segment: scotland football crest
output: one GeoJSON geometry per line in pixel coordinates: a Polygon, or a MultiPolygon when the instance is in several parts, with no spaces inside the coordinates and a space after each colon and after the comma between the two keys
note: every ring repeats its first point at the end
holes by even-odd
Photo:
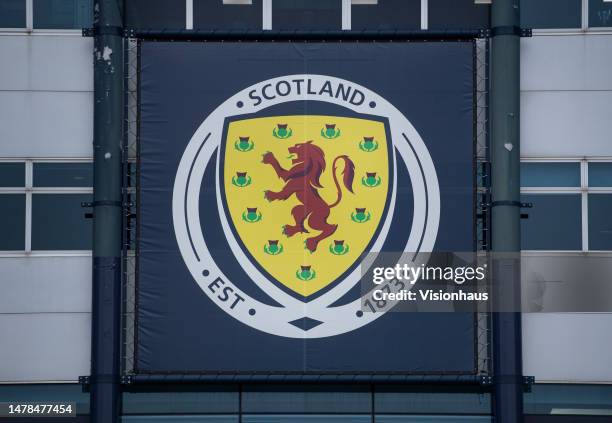
{"type": "Polygon", "coordinates": [[[173,217],[176,236],[182,255],[193,277],[207,296],[223,310],[246,325],[274,335],[295,338],[316,338],[333,336],[357,329],[382,316],[384,312],[368,313],[362,311],[362,297],[343,301],[361,280],[361,265],[366,254],[380,252],[391,232],[401,241],[400,251],[423,253],[432,252],[438,229],[440,201],[436,171],[424,142],[405,116],[382,97],[364,87],[343,79],[321,75],[288,75],[257,83],[239,92],[225,101],[202,122],[186,148],[176,175],[173,197],[173,217]],[[249,279],[234,280],[226,276],[223,265],[210,254],[215,247],[201,229],[210,221],[220,221],[230,247],[224,254],[233,254],[249,279]],[[408,170],[412,192],[411,224],[394,227],[393,222],[401,222],[401,216],[394,216],[397,204],[404,199],[398,193],[397,172],[398,162],[408,170]],[[205,170],[213,163],[216,167],[216,205],[201,206],[200,195],[205,170]],[[343,112],[303,114],[278,113],[283,104],[311,103],[307,110],[316,110],[315,104],[330,103],[343,112]],[[254,285],[278,305],[272,305],[247,294],[246,284],[254,285]]]}

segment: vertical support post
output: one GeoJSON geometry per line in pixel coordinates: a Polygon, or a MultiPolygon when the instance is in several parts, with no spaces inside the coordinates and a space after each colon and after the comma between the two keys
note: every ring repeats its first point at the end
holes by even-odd
{"type": "Polygon", "coordinates": [[[90,380],[91,402],[91,418],[93,423],[115,423],[119,421],[120,407],[120,346],[122,198],[122,164],[124,81],[122,22],[122,0],[94,0],[94,132],[93,136],[94,158],[93,251],[91,374],[90,380]]]}
{"type": "Polygon", "coordinates": [[[523,419],[522,342],[520,304],[520,127],[519,119],[520,103],[520,49],[519,0],[496,0],[492,2],[491,87],[491,153],[492,187],[492,241],[493,263],[493,304],[495,311],[492,317],[493,381],[494,385],[493,408],[494,422],[499,423],[520,423],[523,419]]]}

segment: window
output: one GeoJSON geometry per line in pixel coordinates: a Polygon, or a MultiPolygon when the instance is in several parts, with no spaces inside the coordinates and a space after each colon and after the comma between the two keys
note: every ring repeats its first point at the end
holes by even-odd
{"type": "Polygon", "coordinates": [[[566,250],[577,251],[600,250],[612,250],[612,174],[612,162],[589,160],[559,161],[525,160],[521,165],[521,197],[523,202],[533,203],[533,208],[524,210],[529,218],[521,220],[522,250],[566,250]]]}
{"type": "Polygon", "coordinates": [[[0,193],[0,208],[2,216],[0,220],[0,250],[23,250],[25,247],[25,205],[26,203],[25,194],[11,193],[0,193]]]}
{"type": "Polygon", "coordinates": [[[79,29],[92,26],[93,14],[92,4],[94,0],[33,0],[33,8],[34,28],[43,29],[79,29]]]}
{"type": "Polygon", "coordinates": [[[528,219],[523,220],[521,226],[521,235],[522,249],[529,250],[581,250],[582,246],[581,235],[581,201],[580,194],[546,194],[525,194],[521,195],[521,201],[533,203],[533,208],[528,210],[528,219]]]}
{"type": "Polygon", "coordinates": [[[360,2],[353,0],[353,5],[351,9],[351,29],[356,30],[417,30],[421,28],[421,0],[380,0],[377,2],[360,2]]]}
{"type": "Polygon", "coordinates": [[[472,0],[428,0],[428,28],[434,30],[456,29],[457,28],[461,29],[472,28],[477,29],[489,27],[490,5],[472,0]]]}
{"type": "Polygon", "coordinates": [[[520,19],[522,27],[540,29],[581,28],[582,24],[581,16],[582,6],[582,0],[521,0],[521,15],[520,19]]]}
{"type": "Polygon", "coordinates": [[[93,20],[93,0],[0,0],[0,28],[15,29],[78,29],[91,27],[93,20]]]}
{"type": "Polygon", "coordinates": [[[0,187],[25,187],[25,167],[24,163],[9,163],[0,163],[0,187]]]}
{"type": "Polygon", "coordinates": [[[0,0],[0,28],[26,28],[26,0],[0,0]]]}
{"type": "Polygon", "coordinates": [[[612,162],[590,162],[588,166],[588,184],[589,188],[587,205],[589,222],[588,233],[588,242],[590,250],[612,250],[612,162]]]}
{"type": "Polygon", "coordinates": [[[366,423],[374,421],[381,423],[444,422],[452,423],[467,422],[490,423],[491,400],[489,393],[463,392],[440,393],[436,392],[417,392],[401,386],[381,385],[372,391],[370,385],[331,386],[319,385],[247,385],[239,387],[230,385],[210,387],[198,392],[124,392],[122,396],[123,422],[148,422],[153,419],[160,422],[204,422],[297,423],[324,422],[347,423],[366,423]]]}
{"type": "Polygon", "coordinates": [[[272,2],[272,30],[340,30],[342,26],[342,0],[276,0],[272,2]]]}
{"type": "Polygon", "coordinates": [[[236,0],[232,3],[226,1],[194,0],[193,9],[194,17],[194,27],[197,29],[240,30],[261,30],[262,26],[262,0],[253,0],[249,2],[237,2],[236,0]]]}
{"type": "Polygon", "coordinates": [[[174,0],[124,0],[124,22],[127,27],[138,28],[185,28],[186,22],[186,2],[174,0]]]}
{"type": "Polygon", "coordinates": [[[0,161],[0,209],[4,218],[0,221],[0,251],[21,251],[25,252],[40,251],[91,250],[92,234],[91,219],[86,218],[87,209],[81,207],[81,202],[92,202],[92,163],[83,161],[72,161],[68,162],[27,160],[19,162],[13,161],[0,161]]]}
{"type": "MultiPolygon", "coordinates": [[[[573,422],[574,421],[593,422],[610,420],[604,416],[612,416],[612,386],[608,385],[552,384],[533,384],[531,391],[523,393],[524,403],[524,411],[526,415],[542,415],[548,417],[556,415],[561,417],[559,421],[573,422]],[[580,416],[592,416],[592,420],[585,417],[580,416]],[[563,415],[569,418],[564,420],[563,415]]],[[[534,418],[526,417],[526,422],[538,421],[534,418]]],[[[550,422],[556,421],[547,418],[540,421],[550,422]]]]}
{"type": "Polygon", "coordinates": [[[589,27],[612,27],[612,2],[604,0],[589,0],[588,6],[589,14],[588,19],[589,27]]]}

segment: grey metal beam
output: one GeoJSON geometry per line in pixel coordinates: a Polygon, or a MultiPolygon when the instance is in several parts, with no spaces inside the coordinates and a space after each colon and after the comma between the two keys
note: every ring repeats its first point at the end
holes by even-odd
{"type": "Polygon", "coordinates": [[[91,418],[93,423],[114,423],[119,421],[120,407],[120,358],[121,270],[122,200],[121,190],[122,178],[123,108],[123,77],[122,0],[94,0],[94,28],[96,33],[94,43],[94,177],[92,322],[91,374],[90,378],[91,400],[91,418]]]}
{"type": "Polygon", "coordinates": [[[491,93],[490,97],[491,139],[490,151],[491,165],[493,279],[494,283],[493,301],[495,309],[505,311],[492,313],[493,382],[494,386],[493,415],[496,423],[520,423],[523,418],[523,393],[521,323],[520,306],[520,117],[520,51],[519,0],[494,0],[492,4],[491,29],[492,33],[491,50],[491,93]]]}

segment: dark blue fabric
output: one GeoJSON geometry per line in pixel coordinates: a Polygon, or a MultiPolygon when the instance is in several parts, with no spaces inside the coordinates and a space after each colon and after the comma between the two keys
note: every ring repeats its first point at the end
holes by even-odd
{"type": "MultiPolygon", "coordinates": [[[[179,43],[144,42],[141,47],[139,247],[136,370],[143,372],[340,372],[471,373],[475,371],[475,340],[474,315],[467,313],[389,313],[361,329],[330,338],[299,340],[278,337],[255,330],[236,320],[213,304],[194,281],[182,259],[176,242],[172,220],[172,191],[177,167],[186,145],[197,128],[213,109],[241,89],[268,78],[297,73],[325,74],[346,79],[365,86],[386,98],[408,118],[425,140],[437,170],[441,193],[441,219],[436,245],[437,251],[470,251],[474,244],[473,177],[473,45],[468,43],[179,43]]],[[[263,293],[249,283],[233,257],[218,226],[214,225],[202,229],[219,241],[215,253],[232,273],[232,280],[243,280],[248,294],[264,302],[263,293]]],[[[387,241],[399,245],[409,234],[412,215],[406,206],[394,219],[394,228],[387,241]]],[[[400,166],[397,174],[400,192],[410,204],[412,200],[406,170],[400,166]]],[[[214,170],[206,170],[202,200],[211,208],[214,170]]]]}

